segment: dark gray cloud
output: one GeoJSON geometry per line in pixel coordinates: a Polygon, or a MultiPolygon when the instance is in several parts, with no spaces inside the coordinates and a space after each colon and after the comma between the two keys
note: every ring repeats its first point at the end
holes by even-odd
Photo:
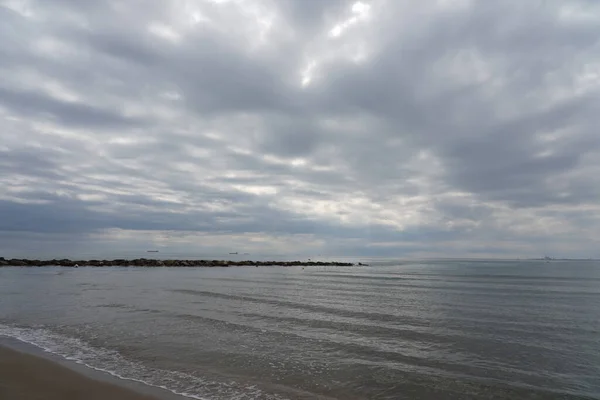
{"type": "Polygon", "coordinates": [[[22,116],[30,118],[43,118],[46,114],[56,118],[58,123],[68,126],[73,125],[77,126],[98,128],[104,126],[121,127],[136,124],[135,119],[130,119],[118,114],[118,112],[111,112],[80,104],[73,104],[46,96],[30,92],[18,92],[4,89],[0,89],[0,104],[12,111],[22,116]]]}
{"type": "Polygon", "coordinates": [[[0,0],[0,114],[3,124],[0,140],[0,252],[65,253],[75,241],[80,249],[144,249],[150,245],[181,252],[212,254],[232,248],[270,254],[395,256],[460,255],[529,256],[552,252],[566,256],[600,256],[595,238],[600,234],[600,145],[597,130],[600,101],[600,7],[594,2],[575,0],[564,2],[447,0],[415,2],[399,0],[345,1],[262,0],[230,1],[142,1],[0,0]]]}

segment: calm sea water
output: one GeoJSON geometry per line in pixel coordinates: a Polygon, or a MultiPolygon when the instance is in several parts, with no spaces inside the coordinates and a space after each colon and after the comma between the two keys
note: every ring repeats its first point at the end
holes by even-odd
{"type": "Polygon", "coordinates": [[[437,261],[402,263],[394,262],[374,263],[367,267],[219,268],[0,268],[0,334],[29,342],[54,353],[125,378],[134,379],[201,399],[561,399],[600,398],[600,262],[561,262],[437,261]]]}

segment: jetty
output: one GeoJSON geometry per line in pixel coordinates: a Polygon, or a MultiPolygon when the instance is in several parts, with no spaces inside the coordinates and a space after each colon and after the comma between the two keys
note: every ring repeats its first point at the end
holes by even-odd
{"type": "Polygon", "coordinates": [[[305,266],[353,266],[356,264],[345,262],[300,261],[253,261],[249,260],[243,261],[219,260],[173,259],[164,259],[166,260],[141,258],[128,260],[126,259],[102,260],[81,260],[59,259],[44,260],[30,259],[6,259],[0,256],[0,267],[7,267],[11,266],[28,267],[60,266],[65,267],[112,267],[116,266],[121,267],[233,267],[250,266],[254,267],[265,266],[278,266],[282,267],[305,266]]]}

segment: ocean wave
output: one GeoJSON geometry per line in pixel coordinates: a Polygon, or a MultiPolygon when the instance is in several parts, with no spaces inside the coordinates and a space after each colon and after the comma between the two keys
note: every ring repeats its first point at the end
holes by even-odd
{"type": "Polygon", "coordinates": [[[230,380],[226,382],[219,382],[181,372],[153,368],[136,361],[128,360],[115,350],[93,346],[81,339],[58,334],[44,327],[20,327],[7,325],[0,323],[0,335],[18,340],[74,363],[85,366],[94,370],[106,373],[116,378],[140,383],[165,390],[177,395],[198,400],[255,400],[259,399],[272,400],[286,400],[279,395],[266,393],[254,385],[246,385],[230,380]]]}

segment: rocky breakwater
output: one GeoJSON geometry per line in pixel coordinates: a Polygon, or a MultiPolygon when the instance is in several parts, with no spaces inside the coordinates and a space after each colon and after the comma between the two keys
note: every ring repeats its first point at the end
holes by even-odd
{"type": "Polygon", "coordinates": [[[74,267],[108,267],[112,266],[127,267],[133,266],[146,267],[219,267],[242,266],[280,266],[284,267],[303,266],[352,266],[356,264],[344,262],[294,261],[249,261],[207,260],[169,260],[147,259],[142,258],[129,260],[124,259],[104,260],[81,260],[59,259],[46,260],[26,259],[6,259],[0,256],[0,267],[7,266],[38,267],[51,266],[74,267]]]}

